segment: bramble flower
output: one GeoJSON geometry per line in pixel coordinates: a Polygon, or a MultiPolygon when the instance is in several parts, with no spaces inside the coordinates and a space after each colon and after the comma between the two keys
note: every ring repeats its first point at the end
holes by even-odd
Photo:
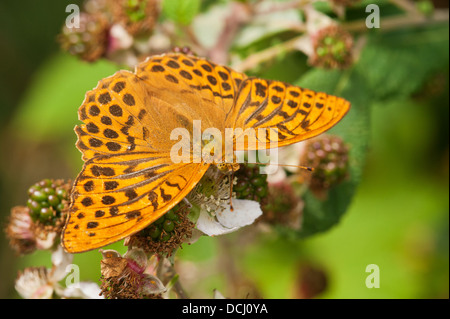
{"type": "Polygon", "coordinates": [[[65,288],[58,283],[67,276],[66,268],[72,263],[73,255],[65,253],[61,246],[52,253],[52,268],[48,269],[44,267],[30,267],[19,273],[15,283],[15,287],[18,293],[25,299],[39,299],[62,298],[81,298],[86,299],[99,298],[99,288],[97,284],[89,282],[75,282],[69,285],[65,288]]]}
{"type": "Polygon", "coordinates": [[[34,233],[31,228],[33,223],[29,213],[29,208],[24,206],[17,206],[12,208],[10,217],[8,225],[5,230],[6,234],[9,239],[9,243],[12,249],[16,252],[21,255],[25,254],[29,254],[35,250],[37,245],[36,240],[34,233]]]}
{"type": "MultiPolygon", "coordinates": [[[[300,37],[296,44],[296,48],[308,56],[308,63],[313,66],[325,68],[339,68],[341,69],[349,67],[353,61],[353,37],[333,20],[327,15],[318,11],[311,5],[305,5],[304,12],[306,17],[305,24],[306,31],[304,36],[300,37]]],[[[343,8],[341,5],[336,8],[343,8]]]]}
{"type": "Polygon", "coordinates": [[[21,255],[30,253],[37,249],[52,249],[58,244],[60,235],[65,221],[66,215],[65,210],[68,206],[71,181],[44,179],[30,187],[28,191],[29,198],[26,206],[17,206],[12,208],[8,225],[5,230],[10,241],[10,245],[17,253],[21,255]]]}
{"type": "Polygon", "coordinates": [[[79,56],[82,59],[89,62],[93,62],[103,56],[106,52],[108,45],[108,33],[110,25],[105,15],[101,13],[89,14],[90,13],[80,12],[80,23],[79,28],[75,27],[69,27],[65,24],[58,38],[62,49],[73,55],[79,56]]]}
{"type": "Polygon", "coordinates": [[[122,257],[116,250],[100,250],[103,256],[101,263],[101,272],[102,276],[101,293],[105,298],[112,299],[140,299],[144,298],[157,299],[162,298],[161,294],[167,290],[161,281],[155,276],[156,272],[156,255],[149,259],[143,250],[139,248],[134,248],[129,250],[122,257]]]}
{"type": "Polygon", "coordinates": [[[159,15],[158,4],[156,0],[111,0],[106,2],[111,12],[111,19],[114,24],[120,24],[132,36],[145,34],[149,34],[153,30],[159,15]]]}
{"type": "MultiPolygon", "coordinates": [[[[260,203],[252,200],[236,199],[236,194],[230,194],[230,180],[229,176],[224,174],[215,166],[211,166],[197,185],[190,193],[186,199],[194,206],[192,210],[198,214],[193,218],[196,223],[196,229],[209,236],[221,235],[235,231],[244,226],[252,224],[262,213],[260,203]],[[231,200],[233,207],[232,211],[230,204],[230,196],[232,196],[231,200]]],[[[236,185],[237,181],[235,177],[232,184],[236,185]]],[[[191,216],[194,215],[191,210],[191,216]]]]}

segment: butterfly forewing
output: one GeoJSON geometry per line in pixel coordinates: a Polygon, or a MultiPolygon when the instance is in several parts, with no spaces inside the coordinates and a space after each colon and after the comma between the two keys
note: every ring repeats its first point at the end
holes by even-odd
{"type": "Polygon", "coordinates": [[[279,81],[272,81],[253,78],[248,78],[242,83],[233,108],[226,118],[227,127],[240,128],[252,132],[255,136],[255,140],[240,139],[239,136],[235,136],[237,150],[262,149],[271,147],[270,142],[276,141],[278,146],[289,145],[315,136],[327,130],[340,121],[350,108],[350,103],[341,98],[321,92],[317,92],[290,85],[279,81]]]}
{"type": "Polygon", "coordinates": [[[247,77],[243,74],[236,72],[226,67],[217,65],[206,60],[189,56],[174,54],[170,54],[165,56],[152,58],[143,63],[136,68],[136,75],[145,81],[146,85],[154,88],[155,94],[180,112],[182,109],[187,115],[179,118],[179,123],[185,123],[192,126],[193,120],[201,120],[203,128],[214,127],[220,129],[224,128],[226,114],[233,108],[235,96],[242,81],[247,77]]]}

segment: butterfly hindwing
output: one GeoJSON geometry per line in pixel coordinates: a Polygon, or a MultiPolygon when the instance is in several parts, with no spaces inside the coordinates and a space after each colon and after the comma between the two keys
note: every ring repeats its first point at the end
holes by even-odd
{"type": "Polygon", "coordinates": [[[142,229],[163,215],[185,197],[202,177],[208,166],[203,164],[173,164],[168,157],[154,157],[150,153],[132,153],[98,156],[86,162],[81,173],[75,181],[72,193],[72,204],[69,211],[69,218],[64,230],[63,243],[68,252],[78,252],[85,251],[100,247],[124,238],[142,229]]]}

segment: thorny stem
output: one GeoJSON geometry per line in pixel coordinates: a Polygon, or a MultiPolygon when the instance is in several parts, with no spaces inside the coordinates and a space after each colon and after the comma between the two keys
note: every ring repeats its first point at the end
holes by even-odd
{"type": "Polygon", "coordinates": [[[274,12],[287,10],[299,8],[312,2],[311,0],[294,0],[294,1],[283,3],[277,3],[272,5],[268,8],[262,9],[257,8],[254,10],[256,14],[260,14],[261,15],[266,14],[270,14],[274,12]]]}
{"type": "MultiPolygon", "coordinates": [[[[416,26],[435,23],[444,22],[449,20],[449,10],[443,9],[439,9],[430,17],[426,17],[422,15],[410,14],[403,16],[389,17],[382,19],[382,26],[380,29],[381,32],[385,32],[410,26],[416,26]]],[[[305,35],[301,35],[285,42],[253,54],[248,57],[237,65],[233,66],[237,71],[244,72],[251,69],[264,62],[272,60],[281,53],[296,50],[298,41],[305,35]]],[[[360,20],[341,24],[344,29],[351,32],[356,32],[367,31],[365,20],[360,20]]],[[[359,49],[363,49],[360,46],[359,49]]],[[[364,42],[363,40],[360,44],[364,42]]]]}
{"type": "MultiPolygon", "coordinates": [[[[421,15],[413,14],[409,14],[402,16],[389,17],[383,18],[379,31],[383,32],[390,31],[396,29],[413,26],[418,26],[426,24],[430,24],[449,21],[449,9],[437,9],[432,16],[428,17],[421,15]]],[[[366,31],[367,27],[364,21],[360,20],[341,24],[342,27],[348,31],[353,32],[359,32],[366,31]]]]}
{"type": "Polygon", "coordinates": [[[225,236],[219,236],[218,239],[219,246],[221,251],[219,261],[219,267],[222,268],[224,273],[226,277],[226,281],[233,284],[232,287],[231,295],[236,297],[236,295],[238,292],[238,288],[236,285],[240,280],[240,276],[235,264],[233,256],[235,256],[231,249],[230,239],[225,236]]]}
{"type": "Polygon", "coordinates": [[[249,56],[238,65],[233,66],[233,68],[240,72],[244,72],[253,68],[265,61],[268,61],[273,59],[281,53],[296,50],[297,48],[298,41],[304,37],[303,35],[294,38],[285,42],[271,47],[249,56]]]}
{"type": "Polygon", "coordinates": [[[236,35],[239,31],[243,25],[250,21],[253,14],[250,6],[244,3],[232,2],[231,5],[231,11],[230,15],[226,18],[224,27],[220,35],[217,40],[216,45],[210,50],[208,55],[211,60],[219,64],[223,64],[227,63],[229,49],[236,35]]]}
{"type": "MultiPolygon", "coordinates": [[[[176,276],[178,277],[176,272],[171,263],[167,258],[161,257],[158,263],[156,275],[162,281],[165,286],[176,276]]],[[[180,282],[177,278],[173,284],[172,289],[177,295],[179,299],[189,299],[189,297],[182,286],[180,282]]]]}

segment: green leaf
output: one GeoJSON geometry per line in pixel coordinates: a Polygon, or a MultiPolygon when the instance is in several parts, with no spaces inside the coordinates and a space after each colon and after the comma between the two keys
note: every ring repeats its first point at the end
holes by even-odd
{"type": "Polygon", "coordinates": [[[368,42],[362,53],[359,61],[357,67],[375,98],[380,100],[384,99],[404,97],[409,95],[419,88],[427,80],[431,73],[439,69],[448,68],[448,54],[449,50],[448,41],[448,26],[443,26],[431,27],[414,30],[401,30],[382,35],[376,34],[370,37],[368,42]]]}
{"type": "Polygon", "coordinates": [[[171,20],[179,24],[184,25],[189,25],[198,13],[200,9],[201,0],[164,0],[162,6],[162,14],[171,20]]]}
{"type": "Polygon", "coordinates": [[[356,69],[345,71],[333,70],[313,69],[308,72],[295,84],[304,87],[318,91],[322,91],[345,98],[351,102],[352,106],[348,114],[335,126],[327,134],[340,136],[349,147],[349,164],[350,168],[349,179],[330,189],[326,200],[319,199],[308,190],[304,197],[305,205],[303,213],[303,226],[296,236],[305,237],[327,230],[337,224],[348,208],[360,182],[365,162],[370,134],[370,107],[371,95],[361,76],[356,69]]]}

